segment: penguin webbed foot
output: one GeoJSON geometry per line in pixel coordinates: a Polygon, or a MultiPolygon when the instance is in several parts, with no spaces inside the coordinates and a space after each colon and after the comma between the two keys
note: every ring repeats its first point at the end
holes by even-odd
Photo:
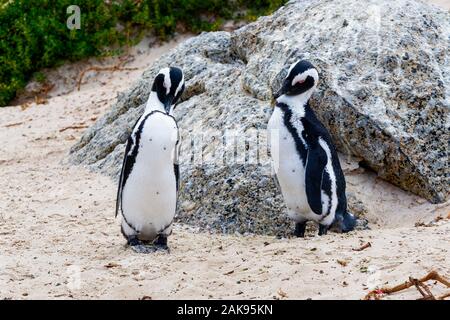
{"type": "Polygon", "coordinates": [[[168,251],[166,252],[170,253],[170,249],[167,244],[167,236],[165,235],[160,234],[154,242],[153,244],[157,251],[158,250],[163,251],[168,251]]]}
{"type": "Polygon", "coordinates": [[[354,229],[357,230],[370,230],[369,221],[365,218],[356,218],[355,226],[354,229]]]}
{"type": "Polygon", "coordinates": [[[148,246],[146,245],[136,237],[132,237],[128,238],[128,244],[134,252],[142,254],[146,254],[152,252],[148,246]]]}
{"type": "Polygon", "coordinates": [[[132,245],[131,244],[131,249],[135,252],[141,254],[147,254],[155,252],[156,250],[154,247],[146,245],[141,243],[142,244],[132,245]]]}
{"type": "Polygon", "coordinates": [[[295,227],[294,235],[297,237],[299,237],[303,238],[305,233],[306,227],[306,221],[304,222],[296,222],[295,227]]]}
{"type": "Polygon", "coordinates": [[[158,239],[152,244],[145,244],[137,238],[133,237],[133,238],[128,239],[128,243],[133,251],[140,254],[146,254],[153,253],[159,251],[165,251],[170,252],[169,248],[167,245],[167,237],[166,239],[161,241],[159,236],[158,239]]]}
{"type": "Polygon", "coordinates": [[[326,235],[328,231],[329,227],[329,226],[324,225],[320,224],[319,225],[319,236],[326,235]]]}

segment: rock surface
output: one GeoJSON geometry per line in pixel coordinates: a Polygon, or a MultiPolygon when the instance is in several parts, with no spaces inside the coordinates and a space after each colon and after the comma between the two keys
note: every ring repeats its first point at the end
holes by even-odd
{"type": "Polygon", "coordinates": [[[72,163],[85,165],[114,177],[118,177],[125,142],[137,118],[141,115],[154,77],[163,66],[176,65],[183,68],[187,82],[186,91],[175,111],[182,135],[180,204],[178,219],[226,232],[277,234],[285,231],[290,222],[282,215],[285,206],[270,174],[270,168],[265,148],[264,132],[271,113],[270,99],[273,91],[278,88],[290,64],[300,58],[307,58],[318,68],[321,79],[318,90],[313,97],[312,107],[329,130],[339,150],[363,159],[362,164],[375,170],[380,177],[404,189],[420,195],[435,203],[444,201],[448,195],[449,176],[448,158],[450,92],[450,14],[438,8],[415,1],[347,1],[303,0],[290,2],[271,16],[265,17],[232,33],[225,32],[205,33],[188,40],[161,58],[127,91],[119,95],[111,110],[83,135],[82,139],[71,149],[70,159],[72,163]],[[237,145],[237,159],[233,160],[235,144],[222,142],[231,131],[248,143],[237,145]],[[203,153],[203,163],[197,158],[201,148],[203,153]],[[244,159],[239,158],[241,149],[246,150],[244,159]]]}

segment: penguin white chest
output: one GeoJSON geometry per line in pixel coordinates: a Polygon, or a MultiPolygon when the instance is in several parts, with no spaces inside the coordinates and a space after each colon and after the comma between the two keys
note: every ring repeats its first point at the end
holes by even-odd
{"type": "Polygon", "coordinates": [[[269,121],[268,127],[269,131],[272,163],[273,169],[278,179],[285,202],[288,209],[288,214],[290,218],[296,221],[301,221],[311,214],[311,210],[308,204],[305,188],[305,168],[293,137],[293,133],[301,136],[303,129],[300,121],[292,121],[291,123],[296,132],[290,131],[286,125],[283,111],[276,107],[269,121]]]}
{"type": "Polygon", "coordinates": [[[123,188],[122,201],[122,211],[127,222],[139,233],[139,237],[143,240],[152,240],[162,231],[170,225],[174,217],[176,209],[176,179],[174,169],[174,156],[178,132],[174,120],[162,114],[155,114],[148,118],[141,132],[138,151],[133,167],[123,188]]]}

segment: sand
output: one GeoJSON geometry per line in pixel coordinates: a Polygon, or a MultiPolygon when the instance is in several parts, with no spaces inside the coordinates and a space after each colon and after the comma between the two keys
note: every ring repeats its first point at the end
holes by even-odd
{"type": "Polygon", "coordinates": [[[450,0],[426,0],[423,2],[427,2],[435,5],[443,9],[445,9],[450,10],[450,0]]]}
{"type": "MultiPolygon", "coordinates": [[[[407,193],[377,178],[375,174],[358,168],[354,159],[343,158],[349,189],[366,207],[371,230],[359,231],[344,235],[333,233],[320,237],[310,231],[305,239],[272,237],[253,235],[227,235],[204,233],[191,226],[176,224],[169,240],[171,252],[140,255],[127,248],[119,229],[119,219],[114,218],[116,185],[110,178],[65,163],[68,151],[85,129],[103,114],[114,101],[117,93],[126,89],[161,54],[184,39],[179,38],[170,43],[150,48],[148,39],[129,51],[132,61],[125,65],[137,70],[87,73],[80,91],[74,90],[78,73],[89,65],[115,65],[120,58],[110,58],[100,61],[93,59],[48,71],[48,77],[55,85],[48,95],[46,104],[29,103],[24,106],[14,106],[0,109],[0,172],[2,184],[0,191],[0,299],[198,299],[202,298],[249,299],[362,299],[369,290],[380,286],[397,284],[407,280],[409,276],[420,277],[433,269],[450,278],[450,266],[450,202],[435,206],[416,196],[407,193]],[[372,246],[360,252],[352,250],[369,241],[372,246]]],[[[420,295],[413,289],[387,298],[416,298],[420,295]]],[[[442,287],[434,286],[433,292],[443,292],[442,287]]],[[[18,98],[15,103],[24,103],[27,98],[18,98]]]]}

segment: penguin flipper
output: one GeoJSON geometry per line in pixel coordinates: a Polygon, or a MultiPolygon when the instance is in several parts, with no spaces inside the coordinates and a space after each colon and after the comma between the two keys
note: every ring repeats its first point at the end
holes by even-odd
{"type": "Polygon", "coordinates": [[[178,192],[179,188],[179,180],[180,176],[179,163],[179,158],[180,148],[179,141],[180,141],[179,137],[179,133],[177,133],[177,139],[174,152],[174,170],[176,182],[176,189],[178,192]]]}
{"type": "Polygon", "coordinates": [[[317,144],[308,150],[308,154],[306,166],[305,171],[305,187],[308,203],[313,212],[319,215],[322,215],[322,186],[325,168],[327,161],[327,157],[325,151],[317,144]]]}
{"type": "Polygon", "coordinates": [[[115,216],[116,218],[121,207],[122,190],[125,183],[126,177],[129,175],[131,167],[129,164],[131,163],[131,155],[129,155],[131,148],[133,144],[133,141],[130,134],[130,137],[128,138],[124,154],[123,165],[122,163],[122,168],[119,180],[116,201],[115,216]]]}

